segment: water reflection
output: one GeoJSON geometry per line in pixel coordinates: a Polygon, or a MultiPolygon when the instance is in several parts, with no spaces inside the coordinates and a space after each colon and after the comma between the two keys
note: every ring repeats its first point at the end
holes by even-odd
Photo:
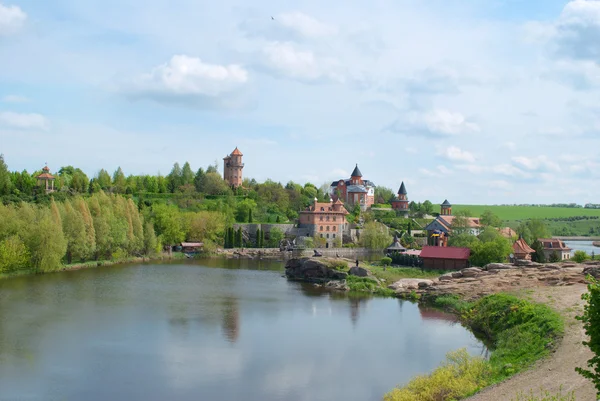
{"type": "Polygon", "coordinates": [[[448,351],[466,346],[474,353],[481,353],[482,346],[470,334],[447,315],[398,300],[347,295],[341,292],[328,292],[310,285],[286,281],[274,264],[223,261],[223,268],[217,268],[218,261],[211,261],[214,269],[190,263],[117,267],[22,278],[0,281],[0,399],[83,399],[93,401],[112,399],[145,400],[151,399],[208,400],[244,399],[248,401],[303,400],[378,400],[385,392],[416,374],[429,371],[438,365],[448,351]],[[410,359],[410,364],[397,362],[410,359]],[[361,380],[346,380],[361,376],[361,380]]]}

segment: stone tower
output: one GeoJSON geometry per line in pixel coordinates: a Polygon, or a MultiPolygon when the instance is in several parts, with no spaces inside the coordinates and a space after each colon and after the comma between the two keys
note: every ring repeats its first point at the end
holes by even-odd
{"type": "Polygon", "coordinates": [[[237,146],[232,153],[224,158],[224,179],[228,182],[230,186],[236,188],[242,185],[242,172],[244,165],[242,161],[243,154],[239,150],[237,146]]]}

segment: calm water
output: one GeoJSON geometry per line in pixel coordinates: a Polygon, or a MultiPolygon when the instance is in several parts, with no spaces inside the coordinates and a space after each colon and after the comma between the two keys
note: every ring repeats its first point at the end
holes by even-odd
{"type": "Polygon", "coordinates": [[[442,361],[446,352],[465,346],[474,354],[482,353],[482,346],[469,332],[442,313],[420,309],[414,304],[393,299],[360,299],[314,291],[314,287],[289,282],[282,276],[281,263],[268,262],[211,260],[197,264],[168,264],[103,268],[11,279],[0,281],[0,400],[129,400],[205,400],[284,401],[307,400],[380,400],[383,394],[416,374],[430,371],[442,361]]]}
{"type": "Polygon", "coordinates": [[[581,250],[585,251],[589,255],[591,255],[593,251],[596,256],[600,255],[600,247],[596,247],[592,245],[592,241],[564,241],[567,246],[572,249],[570,254],[573,255],[576,250],[581,250]]]}

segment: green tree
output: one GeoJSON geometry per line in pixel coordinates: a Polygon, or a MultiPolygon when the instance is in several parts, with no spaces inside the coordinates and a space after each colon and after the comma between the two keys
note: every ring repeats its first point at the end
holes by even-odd
{"type": "Polygon", "coordinates": [[[86,230],[86,227],[82,215],[74,209],[70,201],[66,201],[63,205],[62,223],[64,236],[67,244],[66,253],[66,259],[68,264],[72,263],[74,259],[78,261],[84,260],[91,255],[91,251],[88,245],[86,230]]]}
{"type": "Polygon", "coordinates": [[[143,252],[147,256],[157,253],[158,247],[158,242],[157,238],[155,234],[154,225],[149,221],[145,223],[144,228],[143,252]]]}
{"type": "Polygon", "coordinates": [[[240,225],[236,233],[236,247],[242,247],[243,245],[243,238],[242,229],[240,225]]]}
{"type": "Polygon", "coordinates": [[[203,169],[199,168],[194,178],[194,185],[196,189],[197,192],[202,193],[204,192],[204,185],[205,173],[203,169]]]}
{"type": "Polygon", "coordinates": [[[474,249],[481,241],[475,236],[471,234],[467,233],[463,233],[461,234],[453,235],[449,237],[448,241],[448,245],[454,247],[461,247],[465,248],[474,249]]]}
{"type": "Polygon", "coordinates": [[[252,211],[257,205],[255,201],[248,198],[238,202],[236,210],[236,221],[241,222],[247,222],[245,221],[252,222],[250,220],[252,217],[252,211]]]}
{"type": "Polygon", "coordinates": [[[167,188],[169,192],[173,193],[177,191],[179,187],[183,185],[183,177],[182,170],[178,162],[176,162],[173,167],[170,173],[167,177],[167,188]]]}
{"type": "Polygon", "coordinates": [[[361,246],[371,249],[384,249],[391,243],[392,239],[388,229],[385,225],[377,222],[370,222],[365,224],[364,228],[360,231],[360,240],[361,246]]]}
{"type": "Polygon", "coordinates": [[[4,158],[3,154],[0,154],[0,196],[9,195],[12,191],[12,185],[10,177],[10,173],[6,164],[4,158]]]}
{"type": "Polygon", "coordinates": [[[470,260],[473,266],[485,266],[486,264],[500,262],[506,262],[510,253],[512,252],[512,247],[510,241],[502,236],[498,236],[496,239],[486,242],[481,242],[475,243],[474,247],[471,249],[472,253],[470,260]]]}
{"type": "Polygon", "coordinates": [[[207,172],[204,178],[204,192],[209,195],[226,195],[232,193],[228,183],[217,173],[213,172],[207,172]]]}
{"type": "Polygon", "coordinates": [[[583,345],[589,347],[594,356],[586,362],[589,369],[578,367],[574,369],[584,377],[590,380],[594,384],[598,396],[600,396],[600,283],[593,276],[587,276],[589,283],[587,287],[589,290],[580,297],[585,301],[583,314],[576,317],[579,321],[583,322],[583,326],[586,334],[589,340],[583,341],[583,345]]]}
{"type": "Polygon", "coordinates": [[[103,169],[101,169],[98,174],[97,179],[96,177],[97,182],[101,189],[105,191],[111,189],[112,185],[111,177],[107,171],[103,169]]]}
{"type": "Polygon", "coordinates": [[[501,227],[502,223],[501,219],[490,210],[486,210],[481,214],[480,219],[480,224],[484,226],[501,227]]]}
{"type": "Polygon", "coordinates": [[[382,186],[378,186],[375,188],[374,195],[375,199],[377,203],[388,203],[392,201],[395,197],[395,194],[393,190],[389,188],[382,186]]]}
{"type": "Polygon", "coordinates": [[[27,269],[29,264],[30,256],[29,252],[25,244],[18,236],[15,235],[0,241],[0,274],[12,273],[18,271],[27,269]]]}
{"type": "Polygon", "coordinates": [[[531,248],[535,251],[532,255],[532,260],[539,263],[545,263],[546,261],[543,244],[539,241],[536,239],[530,244],[531,248]]]}
{"type": "Polygon", "coordinates": [[[162,244],[172,246],[182,242],[185,238],[185,234],[182,223],[180,213],[176,206],[170,205],[158,204],[153,206],[152,210],[153,212],[156,232],[159,236],[162,244]]]}
{"type": "Polygon", "coordinates": [[[253,217],[252,210],[251,207],[248,211],[248,221],[249,223],[253,223],[253,217]]]}
{"type": "Polygon", "coordinates": [[[561,260],[559,255],[557,251],[555,250],[550,254],[549,261],[549,262],[554,263],[558,262],[561,260]]]}
{"type": "Polygon", "coordinates": [[[186,161],[182,169],[182,185],[194,185],[194,180],[195,176],[193,172],[189,163],[187,162],[186,161]]]}
{"type": "Polygon", "coordinates": [[[284,232],[277,228],[272,228],[269,233],[269,236],[268,247],[274,248],[278,248],[280,244],[284,237],[284,232]]]}
{"type": "Polygon", "coordinates": [[[470,232],[470,222],[469,217],[471,213],[467,210],[462,210],[456,213],[451,225],[452,231],[452,235],[458,235],[468,233],[470,232]]]}
{"type": "Polygon", "coordinates": [[[421,206],[421,211],[425,214],[431,215],[432,214],[434,209],[433,205],[429,200],[425,200],[421,206]]]}

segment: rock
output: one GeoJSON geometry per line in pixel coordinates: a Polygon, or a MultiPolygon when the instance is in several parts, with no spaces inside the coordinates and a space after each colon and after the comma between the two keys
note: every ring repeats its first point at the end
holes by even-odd
{"type": "Polygon", "coordinates": [[[302,281],[322,283],[332,280],[343,280],[347,278],[348,274],[331,268],[328,264],[328,259],[297,258],[293,258],[288,260],[285,267],[285,275],[289,278],[302,281]]]}
{"type": "Polygon", "coordinates": [[[463,277],[476,277],[482,270],[478,268],[474,267],[469,267],[471,268],[466,268],[461,270],[460,272],[461,272],[463,277]]]}
{"type": "MultiPolygon", "coordinates": [[[[455,278],[452,273],[448,273],[443,275],[438,278],[441,281],[448,281],[453,279],[454,278],[455,278]]],[[[462,278],[462,275],[461,276],[462,278]]]]}
{"type": "Polygon", "coordinates": [[[459,278],[463,277],[463,274],[460,272],[453,272],[448,274],[451,274],[452,278],[459,278]]]}
{"type": "Polygon", "coordinates": [[[546,269],[559,270],[561,269],[561,266],[554,264],[545,264],[544,266],[546,269]]]}
{"type": "Polygon", "coordinates": [[[366,269],[361,267],[353,266],[348,272],[349,275],[352,275],[360,277],[366,277],[370,275],[370,272],[366,269]]]}
{"type": "Polygon", "coordinates": [[[586,267],[583,269],[583,273],[584,275],[588,275],[588,274],[594,277],[595,278],[600,278],[600,267],[594,266],[589,266],[591,267],[586,267]]]}
{"type": "Polygon", "coordinates": [[[512,269],[515,267],[513,266],[508,264],[498,263],[489,263],[491,264],[487,264],[484,268],[484,270],[497,270],[512,269]]]}
{"type": "Polygon", "coordinates": [[[523,259],[517,259],[513,264],[516,266],[530,266],[533,262],[529,260],[523,259]]]}
{"type": "Polygon", "coordinates": [[[432,286],[433,282],[432,280],[423,280],[418,283],[418,288],[427,288],[431,286],[432,286]]]}

